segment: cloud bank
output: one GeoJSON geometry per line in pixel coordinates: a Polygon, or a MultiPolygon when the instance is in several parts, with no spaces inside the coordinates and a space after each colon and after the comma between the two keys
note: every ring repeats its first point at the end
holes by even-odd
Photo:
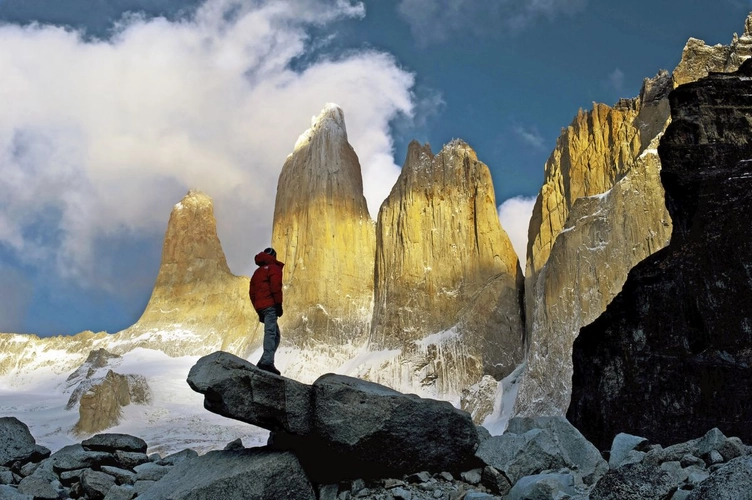
{"type": "Polygon", "coordinates": [[[487,35],[506,31],[519,32],[541,18],[553,19],[562,14],[568,14],[580,10],[588,0],[400,0],[397,11],[409,23],[412,34],[420,45],[443,42],[460,33],[464,35],[471,33],[487,35]]]}
{"type": "Polygon", "coordinates": [[[525,271],[529,221],[531,217],[536,197],[528,197],[521,196],[511,198],[503,202],[498,208],[499,219],[502,226],[509,236],[513,246],[519,258],[523,272],[525,271]]]}
{"type": "Polygon", "coordinates": [[[0,25],[0,94],[3,103],[0,139],[0,244],[26,265],[46,267],[80,285],[117,291],[102,269],[118,269],[119,241],[162,237],[171,208],[191,187],[200,189],[213,197],[220,239],[234,274],[249,274],[254,266],[250,256],[269,243],[278,175],[298,136],[327,102],[339,103],[345,113],[349,139],[360,158],[370,210],[374,213],[398,176],[399,168],[393,163],[389,123],[398,116],[413,116],[413,75],[400,68],[391,55],[371,50],[352,51],[338,58],[316,55],[317,41],[309,37],[309,28],[365,15],[363,5],[347,0],[207,0],[188,20],[125,18],[115,36],[107,40],[84,39],[80,33],[51,26],[0,25]]]}

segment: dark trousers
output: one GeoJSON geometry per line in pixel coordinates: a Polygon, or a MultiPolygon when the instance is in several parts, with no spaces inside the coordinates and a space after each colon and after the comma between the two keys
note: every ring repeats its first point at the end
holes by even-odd
{"type": "Polygon", "coordinates": [[[275,307],[269,307],[261,310],[264,320],[264,330],[263,353],[257,365],[274,365],[274,356],[280,342],[280,330],[277,323],[277,315],[275,307]]]}

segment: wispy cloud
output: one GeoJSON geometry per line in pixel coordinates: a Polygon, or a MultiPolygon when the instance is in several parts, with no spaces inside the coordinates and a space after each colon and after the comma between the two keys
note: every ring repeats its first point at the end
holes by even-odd
{"type": "Polygon", "coordinates": [[[442,42],[461,32],[466,33],[484,34],[497,33],[501,30],[511,30],[515,32],[523,30],[540,19],[553,19],[562,14],[570,14],[583,8],[587,0],[400,0],[397,8],[399,13],[409,24],[413,35],[419,44],[425,45],[437,42],[442,42]]]}
{"type": "Polygon", "coordinates": [[[515,125],[513,128],[514,133],[526,144],[536,149],[541,150],[545,148],[545,140],[535,126],[527,127],[520,125],[515,125]]]}
{"type": "Polygon", "coordinates": [[[219,235],[234,273],[251,273],[253,249],[268,246],[278,175],[297,138],[327,101],[344,108],[350,140],[361,160],[369,206],[374,213],[398,176],[399,168],[393,163],[389,124],[395,117],[414,114],[413,75],[400,68],[391,55],[371,50],[350,52],[340,58],[320,57],[294,71],[290,63],[308,57],[314,42],[307,36],[307,28],[365,14],[362,4],[347,0],[208,0],[187,20],[128,18],[111,40],[89,40],[72,31],[50,26],[0,26],[0,95],[3,103],[0,127],[0,245],[30,266],[53,264],[56,271],[86,286],[111,287],[101,269],[118,269],[118,240],[162,235],[171,208],[190,188],[197,187],[214,198],[219,235]]]}
{"type": "Polygon", "coordinates": [[[525,268],[529,222],[531,217],[536,198],[519,196],[504,201],[498,208],[499,219],[502,226],[509,236],[513,246],[520,260],[524,272],[525,268]]]}
{"type": "Polygon", "coordinates": [[[624,87],[625,75],[621,69],[616,68],[607,76],[607,84],[610,89],[620,95],[624,92],[624,87]]]}

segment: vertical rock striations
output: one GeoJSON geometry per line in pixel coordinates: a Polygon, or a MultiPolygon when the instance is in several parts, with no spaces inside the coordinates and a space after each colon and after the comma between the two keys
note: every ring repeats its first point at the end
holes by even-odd
{"type": "Polygon", "coordinates": [[[567,415],[588,439],[604,450],[618,431],[639,435],[664,445],[682,441],[716,426],[726,433],[748,440],[752,437],[752,403],[748,397],[752,381],[752,282],[752,237],[748,229],[752,198],[752,62],[747,61],[735,75],[714,74],[700,81],[680,86],[671,95],[672,122],[658,147],[663,165],[662,180],[666,190],[667,205],[674,222],[671,244],[634,268],[622,291],[598,320],[581,330],[573,351],[574,368],[572,402],[567,415]]]}
{"type": "Polygon", "coordinates": [[[743,37],[735,36],[730,46],[710,46],[691,38],[684,49],[681,61],[671,76],[664,71],[645,81],[638,99],[620,101],[614,108],[596,104],[592,112],[580,114],[563,133],[546,166],[546,180],[537,200],[530,226],[526,280],[527,328],[527,369],[521,385],[514,412],[521,415],[562,414],[569,403],[571,368],[571,345],[580,328],[594,320],[620,290],[632,266],[667,244],[671,231],[671,221],[663,202],[663,189],[657,177],[661,167],[656,152],[656,145],[670,120],[667,93],[676,85],[701,78],[711,71],[734,71],[752,52],[752,14],[747,20],[743,37]]]}
{"type": "Polygon", "coordinates": [[[299,347],[317,345],[332,347],[366,342],[373,301],[373,268],[375,248],[374,224],[369,215],[363,192],[361,170],[357,156],[348,142],[343,111],[331,103],[313,121],[312,126],[297,141],[294,152],[288,156],[280,175],[275,206],[272,245],[278,251],[278,259],[286,264],[284,271],[285,314],[282,319],[283,339],[299,347]]]}
{"type": "Polygon", "coordinates": [[[158,348],[171,355],[203,354],[219,349],[242,353],[249,343],[260,343],[257,314],[253,311],[248,298],[249,278],[232,275],[217,235],[212,200],[203,193],[192,190],[174,207],[170,216],[163,246],[162,261],[153,292],[144,312],[136,324],[117,335],[132,348],[140,346],[158,348]]]}
{"type": "Polygon", "coordinates": [[[591,112],[579,114],[558,140],[557,146],[546,165],[546,181],[538,197],[531,222],[526,281],[527,325],[527,366],[516,401],[515,414],[527,416],[564,414],[569,403],[571,372],[571,347],[580,327],[595,319],[618,292],[632,266],[666,244],[670,235],[670,221],[663,202],[663,190],[659,178],[660,164],[654,147],[669,117],[666,99],[671,80],[667,72],[661,72],[654,79],[646,79],[639,99],[621,100],[614,108],[597,103],[591,112]]]}
{"type": "Polygon", "coordinates": [[[412,381],[412,385],[435,390],[437,394],[457,394],[489,373],[498,379],[511,372],[521,360],[523,328],[521,309],[522,275],[518,260],[507,235],[499,223],[493,187],[488,167],[477,159],[476,153],[463,141],[452,141],[434,157],[428,145],[422,146],[413,141],[409,146],[406,160],[397,183],[381,207],[378,218],[375,275],[375,299],[370,348],[390,350],[398,354],[389,370],[379,366],[368,377],[394,386],[396,381],[412,381]]]}

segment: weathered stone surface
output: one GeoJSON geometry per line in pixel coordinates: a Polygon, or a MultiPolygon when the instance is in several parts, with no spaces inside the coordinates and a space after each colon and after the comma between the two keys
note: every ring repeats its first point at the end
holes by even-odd
{"type": "Polygon", "coordinates": [[[456,409],[448,402],[419,398],[413,395],[405,395],[377,384],[339,375],[329,374],[321,377],[313,383],[314,399],[314,437],[323,444],[322,449],[328,458],[322,461],[317,453],[309,453],[309,449],[301,450],[301,459],[308,470],[317,475],[340,474],[344,477],[395,477],[418,470],[425,470],[437,472],[468,470],[479,441],[475,426],[467,413],[456,409]],[[320,470],[324,463],[330,470],[320,470]]]}
{"type": "Polygon", "coordinates": [[[278,259],[286,264],[283,275],[285,299],[285,314],[280,321],[284,342],[290,342],[298,346],[314,345],[339,346],[352,342],[358,345],[367,339],[372,306],[375,241],[374,224],[370,217],[363,191],[360,165],[356,154],[348,142],[343,111],[335,105],[329,103],[313,121],[311,128],[301,135],[283,167],[279,178],[275,207],[272,240],[278,259]]]}
{"type": "Polygon", "coordinates": [[[618,468],[609,470],[606,474],[594,487],[590,493],[590,500],[664,500],[670,497],[671,493],[677,489],[677,485],[669,473],[662,469],[641,464],[629,464],[618,468]]]}
{"type": "Polygon", "coordinates": [[[275,452],[260,448],[232,451],[215,451],[177,465],[171,472],[137,498],[145,500],[196,500],[210,498],[221,498],[225,500],[264,500],[274,498],[287,498],[299,500],[316,500],[314,491],[294,454],[287,452],[275,452]]]}
{"type": "Polygon", "coordinates": [[[171,466],[159,465],[151,462],[135,466],[134,471],[136,474],[135,481],[158,481],[171,471],[171,466]]]}
{"type": "Polygon", "coordinates": [[[661,176],[674,226],[670,245],[634,267],[622,291],[595,322],[581,330],[574,348],[573,398],[567,416],[595,446],[606,447],[617,432],[626,432],[644,436],[652,441],[670,445],[703,433],[713,426],[748,441],[752,438],[752,401],[747,397],[752,381],[752,339],[750,335],[752,300],[748,270],[752,265],[752,236],[747,229],[752,203],[752,127],[752,67],[745,63],[737,74],[717,75],[677,88],[671,94],[672,121],[659,146],[663,167],[661,176]]]}
{"type": "Polygon", "coordinates": [[[86,450],[93,451],[103,451],[113,453],[118,450],[128,452],[145,453],[147,448],[146,442],[142,439],[131,435],[116,433],[105,433],[96,435],[81,442],[81,446],[86,450]]]}
{"type": "MultiPolygon", "coordinates": [[[[447,144],[435,157],[427,144],[423,146],[414,141],[409,145],[406,160],[396,184],[380,208],[376,231],[375,301],[371,335],[371,349],[399,349],[402,353],[390,362],[397,366],[408,366],[403,372],[417,378],[414,385],[435,387],[438,394],[459,394],[486,374],[501,380],[522,360],[523,323],[521,315],[523,278],[517,256],[506,233],[500,226],[490,172],[469,145],[457,140],[447,144]]],[[[390,385],[389,370],[381,367],[367,374],[369,379],[390,385]]]]}
{"type": "Polygon", "coordinates": [[[536,282],[527,281],[533,290],[534,307],[528,309],[531,330],[526,371],[520,386],[515,411],[519,415],[563,415],[569,404],[571,393],[571,355],[572,345],[581,327],[598,317],[621,288],[631,268],[646,257],[666,245],[670,237],[671,221],[665,206],[663,188],[660,181],[660,163],[656,150],[657,138],[642,154],[630,160],[630,168],[608,191],[592,196],[578,198],[571,206],[566,223],[551,249],[547,262],[538,272],[536,282]]]}
{"type": "Polygon", "coordinates": [[[140,453],[119,451],[115,451],[114,455],[117,463],[122,466],[131,469],[139,464],[149,462],[149,457],[144,453],[140,453]]]}
{"type": "Polygon", "coordinates": [[[14,417],[2,417],[0,420],[0,466],[12,465],[16,461],[24,461],[32,456],[36,450],[36,442],[29,430],[27,425],[14,417]]]}
{"type": "Polygon", "coordinates": [[[134,487],[130,485],[116,485],[109,489],[107,494],[104,498],[104,500],[130,500],[136,496],[136,491],[134,487]]]}
{"type": "Polygon", "coordinates": [[[30,476],[23,479],[18,486],[18,492],[22,494],[31,495],[36,500],[56,500],[59,498],[60,494],[59,488],[55,487],[52,482],[46,480],[40,477],[34,476],[30,476]]]}
{"type": "Polygon", "coordinates": [[[752,457],[746,456],[732,460],[720,468],[708,477],[706,481],[701,482],[693,492],[688,496],[689,500],[752,500],[752,457]]]}
{"type": "Polygon", "coordinates": [[[99,500],[103,499],[110,489],[115,485],[116,481],[114,477],[106,473],[92,470],[85,470],[81,476],[81,485],[84,492],[90,500],[99,500]]]}
{"type": "Polygon", "coordinates": [[[181,451],[167,456],[155,462],[159,465],[175,465],[184,461],[192,459],[197,457],[198,453],[191,449],[186,449],[181,451]]]}
{"type": "Polygon", "coordinates": [[[311,433],[312,414],[310,386],[260,370],[250,363],[229,353],[219,351],[203,357],[190,370],[187,381],[192,389],[205,395],[204,406],[207,410],[224,416],[256,425],[275,431],[281,431],[296,435],[306,435],[311,433]]]}
{"type": "Polygon", "coordinates": [[[711,72],[731,72],[736,71],[744,60],[752,55],[752,14],[746,19],[743,35],[739,38],[735,33],[730,45],[726,46],[722,45],[708,46],[704,41],[694,38],[689,39],[683,51],[681,60],[673,73],[674,87],[696,81],[706,76],[711,72]]]}
{"type": "Polygon", "coordinates": [[[34,496],[32,495],[20,493],[17,488],[5,485],[0,485],[0,498],[3,498],[5,500],[34,500],[34,496]]]}
{"type": "Polygon", "coordinates": [[[103,472],[115,478],[117,484],[122,485],[133,485],[136,480],[136,474],[128,470],[117,467],[107,466],[101,466],[100,468],[101,472],[103,472]]]}
{"type": "Polygon", "coordinates": [[[635,451],[640,452],[644,452],[649,440],[644,438],[624,433],[620,433],[615,436],[611,445],[608,464],[610,468],[616,468],[623,464],[628,458],[631,452],[635,451]]]}
{"type": "Polygon", "coordinates": [[[562,497],[566,498],[576,494],[575,485],[575,477],[571,474],[562,474],[549,473],[528,476],[521,478],[514,486],[505,497],[505,500],[520,500],[561,498],[562,497]]]}
{"type": "MultiPolygon", "coordinates": [[[[96,451],[87,451],[79,444],[65,446],[56,452],[48,459],[51,467],[57,473],[79,469],[83,469],[101,465],[116,465],[114,455],[109,453],[96,451]]],[[[38,469],[34,474],[36,475],[39,471],[38,469]]]]}
{"type": "Polygon", "coordinates": [[[510,420],[507,431],[499,436],[493,436],[481,443],[476,454],[482,462],[504,472],[513,484],[523,477],[538,474],[546,471],[567,468],[577,475],[587,484],[593,484],[607,471],[608,466],[595,447],[586,441],[583,436],[562,417],[542,417],[538,418],[514,418],[510,420]]]}

